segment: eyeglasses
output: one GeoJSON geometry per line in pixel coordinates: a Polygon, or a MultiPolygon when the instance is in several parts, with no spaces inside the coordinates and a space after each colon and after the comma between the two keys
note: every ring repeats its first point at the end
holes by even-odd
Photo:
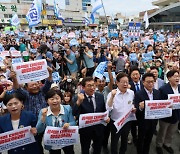
{"type": "Polygon", "coordinates": [[[89,85],[91,84],[85,86],[89,88],[94,88],[95,87],[95,83],[94,85],[89,85]]]}
{"type": "Polygon", "coordinates": [[[129,84],[129,82],[127,81],[120,81],[120,84],[129,84]]]}
{"type": "Polygon", "coordinates": [[[147,82],[149,84],[154,84],[154,80],[150,81],[144,81],[147,82]]]}

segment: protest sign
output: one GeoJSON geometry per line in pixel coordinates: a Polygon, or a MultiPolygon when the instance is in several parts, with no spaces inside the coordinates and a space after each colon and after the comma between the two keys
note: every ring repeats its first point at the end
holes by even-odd
{"type": "Polygon", "coordinates": [[[173,109],[180,109],[180,94],[168,94],[168,99],[172,100],[173,102],[173,109]]]}
{"type": "Polygon", "coordinates": [[[106,126],[108,124],[104,121],[107,120],[109,112],[107,110],[106,112],[100,113],[92,113],[84,114],[80,114],[79,121],[79,128],[83,128],[95,125],[102,124],[106,126]]]}
{"type": "Polygon", "coordinates": [[[12,60],[12,64],[21,63],[23,62],[23,60],[20,56],[19,58],[13,58],[12,60]]]}
{"type": "Polygon", "coordinates": [[[25,56],[29,56],[29,52],[27,51],[23,51],[22,56],[23,54],[23,58],[25,56]]]}
{"type": "MultiPolygon", "coordinates": [[[[106,82],[110,82],[109,76],[108,72],[104,72],[104,77],[106,78],[106,82]]],[[[116,81],[116,76],[115,72],[111,72],[113,77],[113,80],[116,81]]]]}
{"type": "Polygon", "coordinates": [[[5,151],[19,147],[35,142],[35,140],[33,134],[30,132],[31,126],[27,126],[29,127],[26,127],[10,131],[9,131],[5,133],[1,133],[0,136],[0,152],[5,151]]]}
{"type": "Polygon", "coordinates": [[[172,116],[172,107],[171,109],[172,104],[172,100],[146,100],[145,103],[145,119],[157,119],[164,118],[172,116]]]}
{"type": "Polygon", "coordinates": [[[130,63],[131,62],[133,61],[136,62],[138,61],[137,56],[137,54],[136,53],[133,53],[129,54],[130,63]]]}
{"type": "Polygon", "coordinates": [[[93,74],[93,77],[98,77],[96,78],[102,79],[104,74],[104,72],[107,67],[107,62],[101,62],[96,68],[93,74]]]}
{"type": "Polygon", "coordinates": [[[10,52],[12,57],[21,57],[21,52],[16,50],[11,50],[10,52]]]}
{"type": "Polygon", "coordinates": [[[44,134],[44,144],[50,146],[52,146],[54,150],[55,149],[60,149],[67,146],[73,145],[78,143],[79,134],[78,133],[78,126],[69,126],[68,129],[66,129],[55,127],[47,126],[44,134]]]}
{"type": "Polygon", "coordinates": [[[13,70],[16,72],[18,83],[21,84],[30,82],[35,81],[39,81],[44,79],[48,77],[49,77],[49,73],[47,69],[47,63],[45,59],[41,59],[43,60],[38,60],[34,61],[26,62],[11,65],[13,66],[13,70]]]}
{"type": "Polygon", "coordinates": [[[112,39],[111,44],[118,46],[119,46],[119,40],[113,40],[112,39]]]}
{"type": "Polygon", "coordinates": [[[0,54],[1,58],[2,57],[10,56],[10,55],[9,51],[2,51],[0,54]]]}
{"type": "Polygon", "coordinates": [[[74,32],[70,32],[68,35],[68,38],[75,38],[75,33],[74,32]]]}
{"type": "Polygon", "coordinates": [[[116,133],[120,132],[119,131],[127,122],[136,120],[136,117],[134,113],[132,113],[133,106],[132,104],[132,107],[128,108],[130,109],[125,112],[124,113],[120,118],[119,116],[119,119],[114,122],[115,128],[116,126],[117,132],[116,133]]]}
{"type": "Polygon", "coordinates": [[[52,73],[53,81],[54,82],[59,82],[60,81],[60,77],[58,72],[54,72],[52,73]]]}

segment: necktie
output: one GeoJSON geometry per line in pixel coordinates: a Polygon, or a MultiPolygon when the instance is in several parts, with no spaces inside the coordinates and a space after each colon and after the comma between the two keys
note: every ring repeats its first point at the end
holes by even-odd
{"type": "Polygon", "coordinates": [[[140,84],[136,83],[136,91],[139,91],[140,90],[139,85],[140,84]]]}
{"type": "Polygon", "coordinates": [[[95,113],[95,108],[92,98],[92,96],[87,97],[89,98],[89,102],[93,107],[95,113]]]}
{"type": "Polygon", "coordinates": [[[58,127],[59,127],[59,122],[58,117],[55,117],[55,125],[53,126],[58,127]]]}

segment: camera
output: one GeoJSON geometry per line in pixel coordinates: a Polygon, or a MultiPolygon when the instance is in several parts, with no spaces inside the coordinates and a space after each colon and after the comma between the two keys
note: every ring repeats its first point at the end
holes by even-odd
{"type": "Polygon", "coordinates": [[[78,58],[83,59],[84,57],[83,56],[85,48],[85,46],[84,45],[80,45],[80,47],[79,51],[80,57],[78,58]]]}

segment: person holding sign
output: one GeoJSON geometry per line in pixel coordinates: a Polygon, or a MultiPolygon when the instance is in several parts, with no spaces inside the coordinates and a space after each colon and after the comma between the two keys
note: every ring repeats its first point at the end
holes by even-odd
{"type": "MultiPolygon", "coordinates": [[[[78,94],[76,103],[74,104],[73,111],[73,115],[77,117],[77,119],[79,118],[80,114],[84,114],[89,113],[89,114],[94,113],[104,112],[106,111],[105,106],[104,98],[102,94],[98,93],[95,92],[95,83],[93,78],[91,77],[87,77],[83,79],[81,83],[83,88],[84,92],[78,94]]],[[[104,132],[104,126],[101,124],[96,124],[98,125],[94,125],[87,127],[79,129],[81,148],[82,154],[89,154],[90,144],[91,146],[91,142],[93,139],[93,142],[94,154],[100,154],[103,140],[104,132]]],[[[104,121],[107,123],[109,122],[109,117],[108,119],[104,121]]]]}
{"type": "MultiPolygon", "coordinates": [[[[111,134],[111,153],[114,154],[118,154],[118,142],[121,135],[121,145],[120,149],[119,154],[125,154],[125,153],[127,149],[127,145],[128,135],[131,127],[131,123],[129,122],[126,123],[119,132],[117,132],[117,128],[115,127],[114,122],[116,121],[130,109],[133,105],[134,93],[132,90],[128,89],[129,82],[127,74],[126,74],[122,72],[117,75],[116,80],[118,88],[114,90],[111,91],[108,95],[106,105],[107,110],[111,111],[111,120],[110,124],[111,134]]],[[[135,111],[135,109],[131,110],[134,111],[135,111]]]]}
{"type": "MultiPolygon", "coordinates": [[[[170,153],[174,153],[174,151],[171,146],[172,140],[176,130],[177,130],[178,124],[178,123],[180,120],[180,109],[176,109],[172,111],[172,116],[170,117],[159,120],[159,130],[157,135],[156,144],[156,150],[158,154],[163,154],[162,146],[166,151],[167,151],[170,153]]],[[[180,94],[179,74],[179,72],[175,70],[171,70],[167,73],[167,77],[169,81],[170,82],[160,88],[160,93],[162,101],[163,100],[167,100],[168,98],[168,94],[180,94]]]]}
{"type": "Polygon", "coordinates": [[[154,86],[155,78],[153,74],[151,73],[147,73],[143,75],[142,79],[144,87],[144,88],[137,92],[136,92],[134,100],[134,103],[137,109],[136,115],[138,124],[138,135],[137,150],[137,154],[149,154],[150,146],[155,128],[156,128],[157,120],[151,119],[153,120],[149,120],[145,119],[145,100],[160,100],[160,95],[159,91],[153,88],[154,86]]]}
{"type": "MultiPolygon", "coordinates": [[[[25,110],[30,111],[32,111],[34,115],[35,113],[37,120],[38,118],[38,116],[41,109],[47,106],[47,104],[45,100],[45,96],[47,92],[48,92],[51,87],[52,81],[52,69],[49,67],[47,67],[49,73],[49,77],[46,80],[44,86],[41,87],[41,81],[37,81],[31,82],[25,84],[25,88],[21,88],[19,84],[18,83],[16,75],[17,74],[13,71],[11,71],[10,77],[12,78],[13,82],[13,88],[22,94],[26,97],[24,104],[24,106],[25,110]]],[[[42,145],[42,141],[43,133],[39,134],[38,132],[37,137],[37,142],[38,142],[41,154],[44,154],[42,145]]]]}
{"type": "MultiPolygon", "coordinates": [[[[71,105],[61,105],[61,100],[62,102],[63,97],[62,93],[58,90],[53,90],[53,89],[48,91],[45,98],[49,106],[50,107],[44,108],[40,111],[40,113],[38,118],[38,122],[36,128],[37,128],[37,132],[40,133],[44,132],[46,128],[46,126],[61,127],[64,129],[66,129],[70,126],[75,126],[75,120],[72,114],[72,110],[70,106],[71,105]]],[[[57,147],[54,147],[46,146],[45,144],[45,149],[49,150],[50,154],[60,154],[62,150],[57,147]]],[[[67,154],[74,154],[73,145],[69,146],[67,146],[63,148],[64,153],[67,154]]],[[[45,133],[44,135],[46,135],[45,133]]]]}
{"type": "MultiPolygon", "coordinates": [[[[3,101],[4,105],[6,105],[7,109],[10,112],[4,116],[0,117],[0,134],[6,132],[13,130],[29,126],[33,127],[30,130],[33,135],[37,135],[37,131],[35,127],[36,125],[36,118],[34,114],[32,112],[26,111],[23,110],[24,107],[23,103],[25,99],[25,98],[21,93],[15,92],[14,93],[10,95],[6,95],[3,101]]],[[[19,147],[12,149],[8,151],[8,154],[39,154],[39,149],[37,143],[32,143],[30,144],[22,146],[20,144],[19,147]]]]}

